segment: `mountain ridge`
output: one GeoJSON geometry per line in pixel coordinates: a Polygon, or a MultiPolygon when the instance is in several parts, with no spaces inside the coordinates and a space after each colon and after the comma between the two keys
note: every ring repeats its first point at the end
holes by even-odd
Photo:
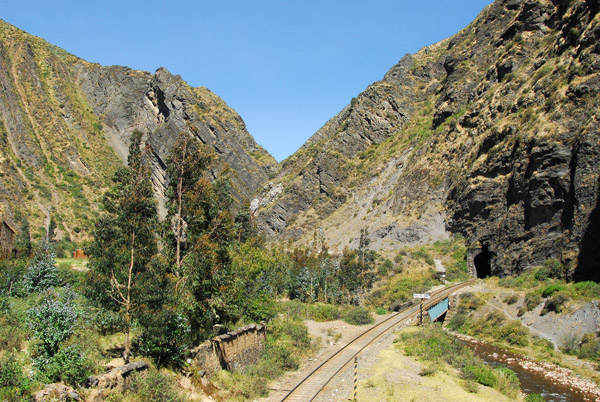
{"type": "Polygon", "coordinates": [[[372,248],[391,251],[401,247],[431,242],[458,232],[465,237],[473,255],[482,254],[492,273],[502,275],[515,274],[554,257],[566,265],[570,275],[589,272],[581,277],[599,277],[596,268],[583,268],[582,261],[592,261],[599,251],[592,246],[582,252],[582,245],[597,221],[598,197],[598,135],[599,7],[596,1],[553,1],[499,0],[485,8],[475,21],[454,36],[405,57],[379,81],[370,86],[321,129],[294,155],[283,162],[277,176],[266,184],[252,204],[260,227],[268,235],[307,245],[320,235],[333,252],[357,245],[360,229],[369,230],[372,248]]]}
{"type": "Polygon", "coordinates": [[[129,138],[134,130],[143,131],[145,143],[153,148],[153,183],[160,201],[163,195],[166,182],[165,163],[170,147],[180,133],[196,137],[213,148],[218,162],[211,173],[214,177],[227,163],[232,169],[233,193],[240,202],[250,197],[257,187],[275,170],[277,163],[249,134],[241,117],[221,99],[204,87],[192,88],[179,77],[162,68],[153,73],[117,66],[103,66],[85,61],[37,37],[31,35],[0,20],[0,111],[3,163],[0,181],[0,203],[8,218],[28,216],[33,228],[40,227],[50,214],[57,215],[59,237],[79,241],[86,239],[93,218],[99,214],[100,190],[106,188],[116,167],[126,161],[129,138]]]}

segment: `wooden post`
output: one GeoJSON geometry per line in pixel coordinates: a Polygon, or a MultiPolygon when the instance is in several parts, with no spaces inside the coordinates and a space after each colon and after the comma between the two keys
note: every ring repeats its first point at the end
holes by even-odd
{"type": "Polygon", "coordinates": [[[357,395],[357,386],[358,366],[358,359],[359,358],[355,357],[354,362],[354,371],[353,390],[353,402],[358,402],[357,395]]]}

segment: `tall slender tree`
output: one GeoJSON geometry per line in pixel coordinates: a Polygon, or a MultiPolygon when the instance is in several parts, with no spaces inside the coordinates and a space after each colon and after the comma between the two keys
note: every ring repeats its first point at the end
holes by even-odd
{"type": "Polygon", "coordinates": [[[188,222],[191,218],[189,214],[196,195],[190,193],[199,180],[208,168],[213,156],[206,147],[199,146],[198,141],[186,134],[181,133],[173,146],[167,161],[167,173],[170,179],[167,194],[167,206],[168,214],[166,222],[169,226],[166,231],[167,245],[176,267],[175,273],[180,276],[182,256],[186,254],[190,245],[186,236],[188,222]]]}
{"type": "Polygon", "coordinates": [[[125,336],[123,357],[127,363],[130,356],[130,340],[129,334],[133,317],[140,300],[143,300],[144,289],[137,281],[139,275],[147,271],[151,257],[157,253],[157,244],[156,231],[158,223],[156,202],[153,193],[148,149],[142,151],[141,133],[137,131],[132,134],[128,160],[128,167],[119,169],[113,178],[114,186],[105,194],[104,205],[107,212],[97,221],[92,242],[86,252],[90,257],[89,265],[90,269],[87,279],[87,295],[100,306],[122,312],[125,320],[125,336]]]}

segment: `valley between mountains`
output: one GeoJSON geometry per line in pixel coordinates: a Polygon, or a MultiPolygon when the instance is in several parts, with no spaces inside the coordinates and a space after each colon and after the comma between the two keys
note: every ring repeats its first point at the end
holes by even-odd
{"type": "MultiPolygon", "coordinates": [[[[458,34],[404,56],[387,73],[353,98],[291,156],[279,163],[247,131],[243,118],[208,88],[189,86],[182,77],[163,68],[150,72],[90,63],[0,19],[0,400],[70,400],[76,396],[86,401],[273,400],[276,385],[285,388],[327,351],[347,341],[346,324],[350,333],[414,304],[413,294],[474,278],[482,279],[455,299],[444,325],[430,323],[425,329],[405,328],[369,357],[369,375],[361,377],[360,390],[388,401],[442,399],[541,401],[551,397],[525,390],[513,370],[488,366],[459,339],[473,337],[582,377],[586,385],[575,385],[576,400],[593,400],[600,378],[600,5],[599,0],[495,0],[458,34]],[[263,339],[228,356],[225,344],[256,330],[265,321],[263,339]],[[377,364],[390,365],[390,373],[378,372],[377,364]]],[[[347,400],[347,382],[335,397],[347,400]]]]}

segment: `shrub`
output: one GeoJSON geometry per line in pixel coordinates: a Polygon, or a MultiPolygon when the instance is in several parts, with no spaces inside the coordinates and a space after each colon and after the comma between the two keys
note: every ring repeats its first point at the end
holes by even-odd
{"type": "Polygon", "coordinates": [[[467,392],[472,393],[477,393],[479,390],[479,385],[474,381],[470,379],[465,379],[464,384],[463,382],[463,387],[467,392]]]}
{"type": "Polygon", "coordinates": [[[187,341],[190,330],[190,325],[185,316],[168,308],[164,308],[159,311],[155,311],[140,318],[143,329],[137,340],[140,352],[145,355],[153,358],[158,365],[165,364],[172,364],[179,367],[183,362],[184,353],[188,346],[187,341]]]}
{"type": "Polygon", "coordinates": [[[535,291],[531,291],[533,292],[528,292],[525,297],[525,303],[524,305],[526,309],[526,311],[531,311],[541,303],[542,299],[541,295],[537,292],[535,291]]]}
{"type": "Polygon", "coordinates": [[[560,313],[563,309],[566,302],[570,300],[568,293],[564,291],[560,291],[553,296],[547,300],[541,313],[543,315],[550,312],[560,313]]]}
{"type": "Polygon", "coordinates": [[[542,297],[546,298],[550,296],[559,291],[565,290],[566,289],[564,285],[556,284],[552,284],[543,288],[541,292],[542,296],[542,297]]]}
{"type": "Polygon", "coordinates": [[[26,338],[26,331],[23,325],[21,317],[11,311],[0,316],[0,350],[9,351],[20,350],[22,342],[24,342],[26,338]]]}
{"type": "Polygon", "coordinates": [[[524,347],[528,345],[529,341],[528,337],[529,333],[528,329],[522,325],[521,321],[517,320],[508,322],[499,329],[499,337],[511,345],[520,346],[524,347]]]}
{"type": "Polygon", "coordinates": [[[586,359],[599,360],[600,358],[600,341],[594,333],[585,333],[582,338],[579,347],[578,357],[586,359]]]}
{"type": "Polygon", "coordinates": [[[378,267],[378,274],[381,276],[386,276],[390,270],[391,271],[394,267],[392,261],[388,260],[390,259],[385,259],[383,263],[378,267]]]}
{"type": "Polygon", "coordinates": [[[509,396],[511,399],[516,400],[520,392],[520,382],[515,372],[505,367],[497,367],[494,371],[496,378],[496,384],[495,388],[500,392],[505,395],[509,396]]]}
{"type": "Polygon", "coordinates": [[[549,278],[564,279],[565,273],[565,267],[558,260],[554,259],[550,259],[545,261],[543,267],[537,268],[534,272],[534,277],[539,281],[544,281],[549,278]]]}
{"type": "Polygon", "coordinates": [[[343,313],[342,318],[346,323],[353,325],[366,325],[374,323],[374,319],[369,310],[359,306],[358,307],[354,307],[347,310],[343,313]]]}
{"type": "Polygon", "coordinates": [[[49,358],[40,358],[35,361],[34,365],[38,370],[40,375],[44,377],[44,382],[57,382],[62,381],[75,387],[81,385],[94,371],[94,363],[82,352],[80,345],[75,344],[63,348],[49,358]]]}
{"type": "Polygon", "coordinates": [[[281,304],[279,311],[283,314],[289,319],[294,320],[302,320],[307,318],[307,308],[308,306],[297,300],[291,300],[281,304]]]}
{"type": "Polygon", "coordinates": [[[460,295],[460,304],[459,308],[464,311],[465,310],[476,311],[485,304],[485,296],[468,292],[466,292],[460,295]]]}
{"type": "Polygon", "coordinates": [[[448,323],[447,326],[450,329],[456,331],[460,331],[468,324],[469,320],[469,316],[465,313],[457,312],[448,323]]]}
{"type": "Polygon", "coordinates": [[[151,370],[146,373],[134,373],[131,378],[127,392],[128,395],[133,397],[132,399],[137,402],[182,402],[183,400],[178,394],[172,382],[165,376],[156,370],[151,370]]]}
{"type": "Polygon", "coordinates": [[[462,368],[462,372],[466,379],[470,379],[476,382],[485,386],[493,387],[497,384],[497,379],[493,369],[483,365],[468,365],[462,368]]]}
{"type": "Polygon", "coordinates": [[[503,299],[504,303],[505,303],[510,305],[515,303],[518,301],[519,297],[519,295],[514,293],[510,295],[508,295],[503,299]]]}
{"type": "Polygon", "coordinates": [[[383,307],[378,307],[376,310],[376,314],[380,315],[384,315],[387,314],[387,310],[383,307]]]}
{"type": "Polygon", "coordinates": [[[68,267],[61,266],[59,265],[58,269],[57,284],[61,286],[69,286],[75,289],[79,289],[84,280],[85,274],[84,272],[74,270],[68,267]]]}
{"type": "Polygon", "coordinates": [[[545,402],[545,400],[541,394],[531,393],[532,394],[527,394],[527,396],[525,398],[525,402],[545,402]]]}
{"type": "Polygon", "coordinates": [[[322,322],[335,320],[340,318],[340,313],[338,307],[328,304],[323,304],[319,303],[310,306],[309,310],[311,318],[316,321],[322,322]]]}
{"type": "Polygon", "coordinates": [[[600,298],[600,284],[592,281],[585,281],[583,282],[573,283],[572,287],[578,295],[585,297],[594,298],[600,298]]]}
{"type": "Polygon", "coordinates": [[[6,296],[18,296],[24,294],[23,283],[23,277],[26,270],[26,260],[16,260],[2,259],[0,262],[0,292],[6,296]]]}
{"type": "Polygon", "coordinates": [[[101,309],[96,312],[93,319],[94,325],[104,337],[118,332],[123,332],[126,327],[125,321],[121,314],[113,311],[101,309]]]}
{"type": "Polygon", "coordinates": [[[282,333],[288,336],[291,340],[294,346],[302,348],[308,347],[310,344],[310,338],[307,327],[301,322],[289,322],[284,324],[282,328],[282,333]]]}
{"type": "Polygon", "coordinates": [[[266,345],[262,355],[257,364],[248,369],[248,373],[262,379],[274,379],[280,376],[284,370],[296,370],[299,366],[298,362],[293,356],[291,350],[283,345],[270,343],[266,345]]]}
{"type": "Polygon", "coordinates": [[[73,303],[75,296],[74,292],[67,289],[60,298],[53,292],[45,294],[40,303],[27,311],[27,324],[32,329],[34,336],[41,341],[41,350],[38,351],[46,357],[51,357],[58,351],[59,345],[73,334],[78,317],[78,314],[73,303]]]}
{"type": "Polygon", "coordinates": [[[0,361],[0,399],[7,402],[29,400],[30,381],[23,373],[23,367],[17,360],[14,354],[10,353],[4,355],[0,361]]]}

